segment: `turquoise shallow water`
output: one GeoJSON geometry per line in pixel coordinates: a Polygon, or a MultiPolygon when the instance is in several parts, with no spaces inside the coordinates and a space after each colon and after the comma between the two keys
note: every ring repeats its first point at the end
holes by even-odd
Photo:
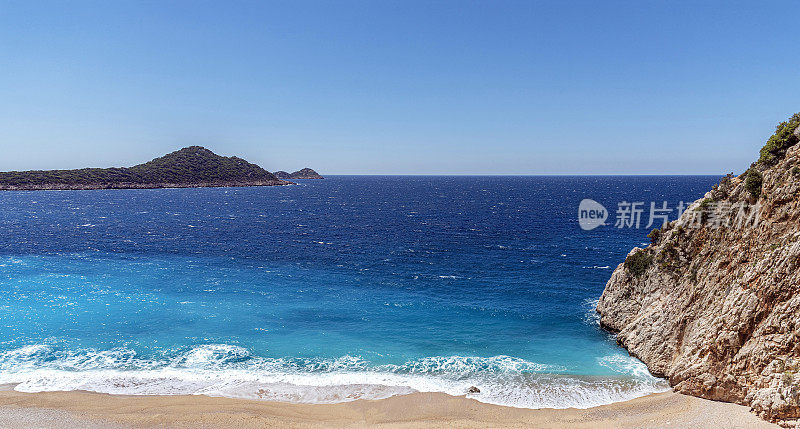
{"type": "Polygon", "coordinates": [[[586,233],[577,226],[577,205],[582,198],[592,198],[614,208],[617,201],[691,201],[702,195],[718,178],[704,177],[336,177],[292,187],[38,192],[0,192],[0,383],[14,383],[20,391],[79,390],[132,394],[201,394],[307,402],[335,402],[423,391],[464,394],[471,385],[481,388],[477,400],[520,407],[587,407],[635,397],[667,388],[599,328],[592,308],[610,274],[630,248],[645,241],[645,230],[604,227],[586,233]]]}

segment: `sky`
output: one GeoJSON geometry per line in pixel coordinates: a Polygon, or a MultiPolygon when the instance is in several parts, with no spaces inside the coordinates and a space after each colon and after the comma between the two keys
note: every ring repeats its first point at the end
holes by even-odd
{"type": "Polygon", "coordinates": [[[311,167],[323,174],[722,174],[745,171],[778,122],[800,110],[800,34],[797,30],[798,2],[660,1],[255,1],[0,1],[0,170],[131,166],[189,145],[202,145],[222,155],[242,157],[271,171],[311,167]]]}

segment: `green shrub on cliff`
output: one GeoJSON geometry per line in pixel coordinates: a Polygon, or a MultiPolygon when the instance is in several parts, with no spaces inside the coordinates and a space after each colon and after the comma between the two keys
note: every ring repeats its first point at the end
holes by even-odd
{"type": "Polygon", "coordinates": [[[778,159],[782,158],[787,149],[800,141],[800,138],[794,133],[800,125],[800,113],[796,113],[787,121],[781,122],[776,128],[776,132],[769,138],[767,142],[760,151],[759,163],[769,164],[778,159]]]}
{"type": "Polygon", "coordinates": [[[703,212],[709,209],[710,205],[716,201],[712,198],[704,198],[695,210],[703,212]]]}
{"type": "Polygon", "coordinates": [[[760,195],[763,182],[763,177],[761,173],[752,167],[748,172],[745,181],[745,188],[753,197],[758,198],[760,195]]]}
{"type": "Polygon", "coordinates": [[[639,276],[645,272],[647,268],[651,265],[653,258],[648,252],[644,251],[639,251],[627,257],[624,263],[624,267],[634,276],[639,276]]]}
{"type": "Polygon", "coordinates": [[[655,228],[646,236],[651,240],[651,244],[656,244],[661,234],[661,230],[657,228],[655,228]]]}

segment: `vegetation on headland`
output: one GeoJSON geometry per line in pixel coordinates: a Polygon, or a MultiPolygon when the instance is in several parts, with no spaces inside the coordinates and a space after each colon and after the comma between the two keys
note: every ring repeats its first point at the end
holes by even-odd
{"type": "Polygon", "coordinates": [[[651,240],[651,244],[656,244],[658,241],[660,237],[661,233],[661,229],[657,228],[655,228],[651,230],[651,232],[646,236],[651,240]]]}
{"type": "Polygon", "coordinates": [[[745,180],[745,188],[754,198],[758,198],[760,195],[763,182],[763,175],[758,170],[751,168],[747,173],[745,180]]]}
{"type": "Polygon", "coordinates": [[[238,157],[226,157],[220,156],[205,148],[198,146],[187,147],[140,165],[118,168],[89,168],[70,170],[4,172],[0,173],[0,189],[82,189],[105,188],[136,188],[178,186],[184,187],[199,186],[226,186],[275,185],[287,183],[255,164],[250,163],[238,157]]]}
{"type": "Polygon", "coordinates": [[[637,277],[644,273],[651,264],[653,260],[652,256],[645,250],[641,250],[628,256],[624,262],[625,268],[635,277],[637,277]]]}
{"type": "Polygon", "coordinates": [[[800,137],[796,132],[800,124],[800,112],[795,114],[787,120],[777,125],[775,133],[770,137],[765,145],[761,148],[758,163],[765,164],[771,164],[783,157],[787,149],[800,141],[800,137]]]}
{"type": "Polygon", "coordinates": [[[776,127],[775,133],[769,137],[766,143],[760,150],[760,155],[758,160],[744,173],[745,183],[745,188],[753,198],[758,199],[761,194],[761,189],[763,181],[763,176],[761,171],[777,163],[784,158],[787,150],[791,147],[800,142],[800,112],[793,114],[788,120],[779,123],[776,127]]]}

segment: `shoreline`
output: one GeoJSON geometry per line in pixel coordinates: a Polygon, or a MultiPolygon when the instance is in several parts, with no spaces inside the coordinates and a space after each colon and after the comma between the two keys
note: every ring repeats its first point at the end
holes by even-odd
{"type": "Polygon", "coordinates": [[[270,427],[386,427],[411,428],[450,427],[471,428],[486,427],[611,428],[678,427],[775,428],[779,426],[761,420],[742,405],[712,401],[671,392],[657,393],[627,401],[586,409],[526,409],[487,404],[461,396],[452,396],[442,393],[415,393],[378,400],[362,400],[333,404],[304,404],[224,398],[199,395],[169,396],[142,396],[110,395],[83,391],[28,393],[0,389],[0,427],[118,428],[177,427],[200,427],[209,428],[236,427],[240,429],[270,427]]]}

